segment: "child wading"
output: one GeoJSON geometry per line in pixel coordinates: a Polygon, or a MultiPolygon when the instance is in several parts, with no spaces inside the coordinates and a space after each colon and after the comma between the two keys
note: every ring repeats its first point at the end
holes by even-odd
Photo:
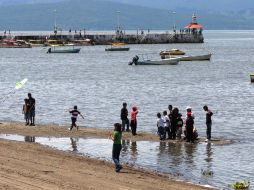
{"type": "Polygon", "coordinates": [[[207,128],[206,132],[207,136],[206,142],[207,141],[211,140],[211,134],[212,120],[211,118],[213,114],[214,113],[207,108],[209,107],[205,105],[203,108],[203,109],[206,113],[206,124],[207,128]]]}
{"type": "Polygon", "coordinates": [[[30,117],[29,112],[30,108],[28,99],[26,99],[28,98],[24,99],[23,111],[21,112],[24,114],[24,118],[26,122],[26,125],[29,125],[29,121],[30,117]]]}
{"type": "Polygon", "coordinates": [[[115,123],[114,126],[114,130],[113,134],[110,134],[111,138],[113,141],[112,158],[115,164],[115,170],[116,172],[120,172],[121,168],[122,170],[122,165],[121,167],[119,160],[120,154],[122,147],[122,134],[121,127],[122,127],[120,123],[115,123]]]}
{"type": "Polygon", "coordinates": [[[157,121],[158,135],[160,136],[160,140],[165,140],[165,132],[164,125],[165,127],[164,122],[165,121],[161,118],[161,114],[159,113],[157,113],[157,119],[158,117],[157,121]]]}
{"type": "Polygon", "coordinates": [[[168,132],[168,140],[170,137],[170,133],[169,135],[170,127],[169,129],[170,125],[170,120],[167,114],[167,111],[163,111],[163,115],[164,125],[165,132],[164,130],[165,136],[166,139],[166,135],[168,132]]]}
{"type": "Polygon", "coordinates": [[[135,135],[136,135],[137,123],[137,118],[138,110],[136,106],[134,106],[133,108],[132,106],[131,119],[131,126],[132,134],[135,135]]]}
{"type": "Polygon", "coordinates": [[[83,115],[77,110],[77,106],[74,106],[74,109],[68,112],[72,114],[71,119],[72,122],[70,130],[72,130],[73,127],[76,127],[78,131],[78,126],[76,124],[77,118],[79,114],[83,119],[84,119],[83,115]]]}

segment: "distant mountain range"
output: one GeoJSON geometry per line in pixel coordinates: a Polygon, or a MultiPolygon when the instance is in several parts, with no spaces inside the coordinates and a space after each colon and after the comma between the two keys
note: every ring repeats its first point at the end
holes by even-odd
{"type": "Polygon", "coordinates": [[[205,0],[155,0],[92,0],[7,0],[0,0],[0,30],[53,30],[55,15],[58,27],[64,30],[74,29],[103,30],[111,30],[115,29],[117,22],[117,16],[116,11],[119,10],[120,25],[127,29],[153,29],[168,30],[172,28],[173,22],[175,22],[178,28],[182,28],[191,21],[191,17],[193,12],[197,13],[199,23],[204,25],[206,29],[254,29],[254,3],[250,2],[254,0],[215,0],[211,1],[205,0]],[[171,13],[175,10],[176,14],[171,13]]]}
{"type": "Polygon", "coordinates": [[[207,11],[211,11],[215,12],[222,11],[241,11],[247,9],[254,9],[254,4],[253,0],[106,0],[104,1],[109,1],[128,4],[155,8],[171,10],[181,10],[202,11],[200,10],[207,11]]]}

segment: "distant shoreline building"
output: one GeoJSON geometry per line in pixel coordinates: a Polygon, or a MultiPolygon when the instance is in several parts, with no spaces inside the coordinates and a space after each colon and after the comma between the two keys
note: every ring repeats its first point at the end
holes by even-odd
{"type": "MultiPolygon", "coordinates": [[[[203,30],[203,26],[197,23],[197,18],[195,14],[193,14],[191,23],[184,28],[186,29],[175,30],[171,33],[167,32],[161,33],[157,32],[153,32],[148,29],[147,31],[141,30],[137,30],[136,33],[128,33],[124,30],[118,27],[115,32],[110,33],[101,31],[102,32],[89,32],[84,29],[79,31],[71,32],[71,28],[69,31],[55,31],[48,33],[47,32],[43,33],[39,33],[34,32],[33,34],[28,32],[29,33],[18,33],[13,35],[12,39],[17,40],[23,40],[27,41],[34,40],[40,40],[46,42],[49,40],[59,40],[65,43],[71,42],[79,40],[91,40],[92,44],[105,45],[110,44],[116,42],[123,42],[129,44],[154,44],[177,43],[204,43],[203,30]]],[[[10,34],[3,33],[0,37],[2,39],[10,38],[10,34]]]]}

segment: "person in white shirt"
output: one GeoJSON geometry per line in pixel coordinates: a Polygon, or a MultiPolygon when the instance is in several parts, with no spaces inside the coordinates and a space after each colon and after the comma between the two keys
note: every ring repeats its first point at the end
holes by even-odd
{"type": "Polygon", "coordinates": [[[164,123],[164,127],[165,139],[166,137],[167,132],[168,134],[168,140],[170,137],[170,133],[169,135],[170,129],[170,120],[168,114],[167,116],[167,111],[163,111],[163,117],[164,123]]]}
{"type": "Polygon", "coordinates": [[[161,114],[159,113],[157,113],[157,119],[158,117],[157,121],[158,135],[160,136],[160,140],[165,140],[165,134],[164,125],[164,121],[161,117],[161,114]]]}

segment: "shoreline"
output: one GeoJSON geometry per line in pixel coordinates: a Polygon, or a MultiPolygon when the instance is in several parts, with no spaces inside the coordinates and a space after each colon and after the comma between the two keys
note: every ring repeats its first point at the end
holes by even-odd
{"type": "MultiPolygon", "coordinates": [[[[32,189],[36,188],[47,189],[88,189],[101,189],[102,185],[106,189],[159,189],[195,189],[215,189],[215,188],[176,179],[173,175],[160,173],[151,170],[131,167],[125,164],[123,170],[119,173],[115,173],[113,164],[107,161],[99,160],[85,156],[76,155],[71,153],[53,149],[49,147],[35,143],[28,143],[5,140],[1,139],[0,154],[0,164],[1,168],[0,177],[0,185],[5,189],[32,189]],[[16,177],[20,180],[13,181],[16,177]]],[[[0,128],[1,133],[8,133],[25,135],[37,134],[54,136],[58,133],[58,137],[68,134],[72,133],[67,128],[55,126],[42,125],[29,127],[16,122],[7,123],[1,122],[0,128]],[[50,129],[47,133],[44,131],[50,129]]],[[[104,132],[95,133],[89,128],[84,130],[76,131],[71,135],[78,137],[91,137],[92,133],[95,137],[104,137],[104,132]]],[[[148,137],[145,135],[140,138],[148,137]]]]}
{"type": "MultiPolygon", "coordinates": [[[[37,136],[46,137],[50,136],[55,137],[76,137],[83,138],[81,137],[104,138],[108,138],[110,133],[113,131],[113,127],[105,129],[101,128],[80,127],[78,131],[75,128],[71,131],[69,131],[67,126],[61,126],[54,124],[39,124],[35,126],[25,126],[25,124],[21,122],[12,121],[8,122],[4,121],[0,121],[0,131],[6,133],[10,134],[14,134],[28,136],[37,136]]],[[[153,141],[160,142],[158,135],[148,132],[138,131],[136,136],[134,136],[129,132],[123,132],[123,139],[126,140],[130,139],[133,141],[153,141]]],[[[223,139],[213,138],[210,142],[214,145],[226,145],[233,144],[235,141],[228,139],[223,139]]],[[[178,143],[187,143],[183,140],[165,140],[165,142],[178,143]]],[[[199,137],[196,143],[204,143],[206,138],[204,137],[199,137]]]]}

